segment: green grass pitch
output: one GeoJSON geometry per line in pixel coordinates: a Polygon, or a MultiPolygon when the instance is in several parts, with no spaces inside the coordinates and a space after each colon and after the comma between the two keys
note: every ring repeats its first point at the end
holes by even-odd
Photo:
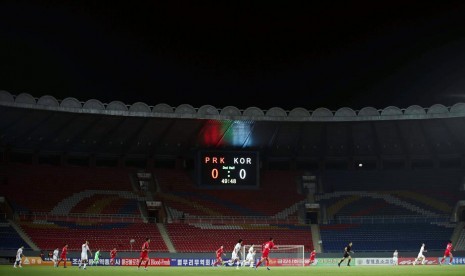
{"type": "Polygon", "coordinates": [[[403,275],[440,276],[465,275],[465,265],[422,266],[420,265],[414,266],[399,266],[395,267],[387,266],[371,267],[367,266],[351,267],[344,266],[338,267],[272,267],[269,272],[265,267],[261,267],[257,270],[247,267],[237,269],[230,267],[149,267],[147,271],[139,270],[135,267],[89,267],[85,270],[80,270],[76,267],[61,268],[25,266],[21,269],[15,269],[9,265],[2,265],[0,268],[0,275],[27,275],[42,276],[65,275],[91,275],[102,276],[106,275],[117,276],[145,275],[170,276],[202,276],[219,275],[223,276],[236,275],[257,275],[255,276],[270,275],[301,276],[318,275],[330,276],[331,275],[356,276],[382,276],[386,275],[391,276],[403,275]]]}

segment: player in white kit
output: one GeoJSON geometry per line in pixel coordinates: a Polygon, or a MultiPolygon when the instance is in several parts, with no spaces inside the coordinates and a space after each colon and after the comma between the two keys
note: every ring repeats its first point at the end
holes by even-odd
{"type": "Polygon", "coordinates": [[[426,259],[423,253],[428,251],[426,250],[425,249],[425,245],[423,242],[417,257],[413,263],[413,265],[416,265],[417,261],[420,261],[423,266],[426,262],[426,259]]]}
{"type": "Polygon", "coordinates": [[[89,247],[89,243],[87,240],[82,246],[81,259],[79,265],[79,270],[82,266],[83,269],[86,269],[86,266],[88,262],[88,252],[89,252],[91,257],[92,257],[92,253],[89,247]]]}
{"type": "Polygon", "coordinates": [[[236,269],[239,269],[240,262],[240,258],[239,256],[243,241],[241,240],[243,239],[239,239],[234,248],[232,254],[232,256],[228,263],[232,266],[236,263],[237,263],[236,269]]]}
{"type": "Polygon", "coordinates": [[[249,265],[250,267],[254,267],[255,259],[256,250],[254,249],[254,245],[251,245],[251,246],[248,251],[248,253],[244,262],[243,261],[243,266],[249,265]]]}
{"type": "Polygon", "coordinates": [[[16,267],[22,268],[21,262],[22,262],[21,260],[23,256],[23,252],[24,246],[21,246],[17,251],[15,262],[14,264],[14,268],[18,268],[16,267]]]}
{"type": "Polygon", "coordinates": [[[392,257],[393,261],[393,265],[398,265],[398,252],[396,249],[393,254],[393,259],[392,257]]]}
{"type": "Polygon", "coordinates": [[[58,257],[59,253],[59,248],[57,248],[53,251],[52,260],[54,264],[54,267],[57,267],[58,260],[59,256],[58,257]]]}

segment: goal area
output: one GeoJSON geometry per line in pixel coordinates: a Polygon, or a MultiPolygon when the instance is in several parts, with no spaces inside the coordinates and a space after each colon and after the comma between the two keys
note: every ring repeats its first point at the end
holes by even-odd
{"type": "MultiPolygon", "coordinates": [[[[276,247],[271,250],[269,256],[270,261],[273,266],[305,266],[305,250],[304,245],[276,245],[276,247]]],[[[255,253],[254,259],[255,263],[261,258],[262,254],[262,245],[261,244],[257,245],[247,245],[242,246],[241,251],[241,260],[245,261],[250,248],[252,246],[255,253]]]]}

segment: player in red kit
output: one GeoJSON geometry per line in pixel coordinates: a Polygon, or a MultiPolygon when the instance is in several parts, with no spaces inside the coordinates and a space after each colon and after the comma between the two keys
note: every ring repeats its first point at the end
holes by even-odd
{"type": "Polygon", "coordinates": [[[110,265],[115,265],[115,260],[117,253],[117,251],[115,247],[114,249],[110,251],[110,265]]]}
{"type": "Polygon", "coordinates": [[[67,256],[67,252],[68,244],[64,244],[66,245],[62,248],[61,256],[60,254],[60,259],[57,264],[56,267],[59,267],[60,262],[63,261],[64,261],[64,268],[68,267],[66,266],[67,256]]]}
{"type": "Polygon", "coordinates": [[[310,257],[310,259],[309,266],[313,264],[314,264],[316,255],[316,251],[315,249],[311,252],[310,257]]]}
{"type": "Polygon", "coordinates": [[[225,252],[224,254],[223,252],[224,252],[223,248],[224,248],[222,244],[219,249],[216,250],[216,262],[212,265],[215,266],[219,264],[223,264],[222,255],[226,256],[225,252]]]}
{"type": "Polygon", "coordinates": [[[453,260],[453,256],[451,252],[453,248],[452,244],[453,243],[449,240],[445,250],[444,255],[439,264],[442,265],[447,257],[449,257],[449,265],[452,265],[453,260]]]}
{"type": "Polygon", "coordinates": [[[140,254],[140,258],[138,266],[138,270],[139,269],[143,261],[145,262],[145,266],[144,269],[147,270],[147,266],[149,262],[148,251],[149,253],[149,248],[150,238],[146,238],[146,242],[142,245],[141,253],[140,254]]]}
{"type": "Polygon", "coordinates": [[[262,245],[262,255],[260,260],[256,265],[255,269],[257,269],[265,259],[266,261],[267,270],[270,270],[269,265],[269,253],[271,249],[276,248],[277,248],[274,243],[274,239],[272,238],[270,238],[270,240],[262,245]]]}

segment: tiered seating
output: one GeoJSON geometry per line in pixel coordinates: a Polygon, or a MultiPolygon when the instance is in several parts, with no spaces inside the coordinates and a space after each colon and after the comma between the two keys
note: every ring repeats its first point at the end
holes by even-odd
{"type": "Polygon", "coordinates": [[[443,189],[432,190],[430,189],[424,189],[417,191],[408,191],[402,190],[396,191],[392,191],[391,194],[403,200],[411,203],[416,205],[420,207],[434,212],[440,214],[450,214],[455,206],[457,201],[464,198],[465,194],[462,192],[456,192],[452,193],[443,189]]]}
{"type": "Polygon", "coordinates": [[[273,237],[279,248],[279,244],[294,245],[304,245],[306,249],[311,250],[313,249],[311,230],[309,226],[281,225],[277,224],[257,225],[242,225],[200,224],[195,225],[179,223],[166,224],[168,232],[175,247],[178,252],[213,252],[221,245],[225,245],[225,252],[232,250],[238,239],[243,239],[245,244],[261,244],[273,237]]]}
{"type": "Polygon", "coordinates": [[[0,219],[0,249],[17,249],[21,246],[25,246],[25,249],[30,249],[29,245],[27,244],[26,243],[16,231],[9,223],[9,222],[3,219],[0,219]]]}
{"type": "Polygon", "coordinates": [[[346,191],[353,192],[353,195],[334,198],[327,198],[319,202],[332,210],[331,215],[337,217],[338,215],[351,216],[362,216],[366,215],[373,216],[416,215],[430,216],[435,215],[450,215],[450,214],[458,200],[464,198],[465,193],[446,189],[443,187],[458,187],[464,176],[463,170],[451,169],[429,169],[431,170],[417,171],[400,170],[395,172],[387,171],[334,171],[325,173],[321,176],[326,191],[332,191],[333,194],[346,191]],[[383,206],[383,203],[378,200],[378,204],[374,201],[370,202],[365,198],[361,199],[356,197],[357,193],[356,190],[362,194],[366,192],[389,196],[394,200],[387,201],[388,205],[383,206]],[[369,212],[357,209],[362,207],[362,201],[366,203],[366,208],[369,212]]]}
{"type": "Polygon", "coordinates": [[[459,237],[455,246],[455,250],[460,251],[465,251],[465,226],[461,231],[459,237]]]}
{"type": "Polygon", "coordinates": [[[446,187],[458,187],[463,175],[463,171],[457,170],[429,170],[427,171],[398,171],[394,173],[389,171],[340,171],[323,174],[323,182],[327,193],[316,195],[316,199],[327,212],[329,219],[334,218],[339,222],[344,221],[350,222],[355,221],[368,224],[338,224],[320,225],[320,232],[325,252],[340,252],[348,242],[353,241],[355,251],[392,251],[396,249],[400,251],[417,251],[422,243],[426,243],[426,248],[430,250],[444,250],[445,242],[450,239],[453,231],[454,225],[447,223],[450,215],[457,201],[464,198],[463,192],[443,189],[446,187]],[[432,224],[439,221],[444,221],[444,225],[432,224]]]}
{"type": "Polygon", "coordinates": [[[353,241],[355,251],[393,251],[396,249],[402,251],[413,251],[419,249],[422,243],[426,243],[426,248],[430,250],[443,250],[445,246],[445,242],[450,239],[454,228],[425,223],[411,224],[344,224],[320,225],[320,232],[323,242],[323,247],[326,252],[336,251],[340,252],[348,242],[353,241]]]}
{"type": "Polygon", "coordinates": [[[84,199],[72,208],[71,213],[82,213],[105,214],[116,214],[139,215],[140,213],[138,209],[137,201],[133,199],[127,199],[119,197],[120,196],[98,194],[84,199]]]}
{"type": "Polygon", "coordinates": [[[47,222],[43,221],[38,223],[26,222],[20,223],[23,229],[42,250],[50,250],[59,247],[68,242],[70,251],[80,250],[82,244],[85,240],[89,241],[91,249],[95,249],[99,248],[104,251],[108,251],[116,247],[122,251],[127,251],[131,250],[130,240],[134,238],[133,250],[138,252],[146,237],[151,238],[151,250],[154,251],[164,252],[168,251],[156,225],[143,223],[110,223],[100,224],[92,223],[80,224],[69,222],[47,222]]]}
{"type": "Polygon", "coordinates": [[[373,192],[361,191],[354,192],[346,191],[341,191],[333,193],[321,194],[316,196],[316,200],[327,210],[329,217],[336,218],[339,216],[348,216],[357,217],[368,216],[372,217],[379,216],[397,216],[420,215],[426,217],[449,216],[454,205],[460,196],[461,192],[457,192],[457,200],[453,199],[446,201],[440,191],[429,191],[429,193],[424,193],[401,190],[394,190],[392,191],[371,191],[373,192]]]}
{"type": "Polygon", "coordinates": [[[61,167],[45,165],[35,165],[13,164],[1,166],[3,170],[2,175],[7,178],[9,185],[5,186],[4,194],[12,204],[16,211],[41,212],[50,212],[61,200],[74,194],[86,190],[100,190],[133,191],[129,179],[129,173],[124,169],[98,168],[66,167],[61,167]]]}
{"type": "MultiPolygon", "coordinates": [[[[179,170],[159,169],[154,172],[163,193],[158,197],[168,206],[182,212],[192,215],[208,216],[212,215],[216,216],[220,215],[235,216],[272,216],[284,210],[305,199],[305,197],[296,192],[296,179],[299,174],[298,172],[280,171],[268,171],[263,173],[261,177],[261,187],[256,190],[213,190],[197,189],[185,171],[179,170]]],[[[291,214],[297,209],[291,209],[291,214]]]]}
{"type": "Polygon", "coordinates": [[[343,196],[337,196],[320,200],[318,202],[327,209],[328,217],[349,216],[355,217],[370,216],[394,216],[417,215],[419,214],[400,206],[392,204],[381,198],[364,197],[357,195],[345,195],[343,196]]]}

